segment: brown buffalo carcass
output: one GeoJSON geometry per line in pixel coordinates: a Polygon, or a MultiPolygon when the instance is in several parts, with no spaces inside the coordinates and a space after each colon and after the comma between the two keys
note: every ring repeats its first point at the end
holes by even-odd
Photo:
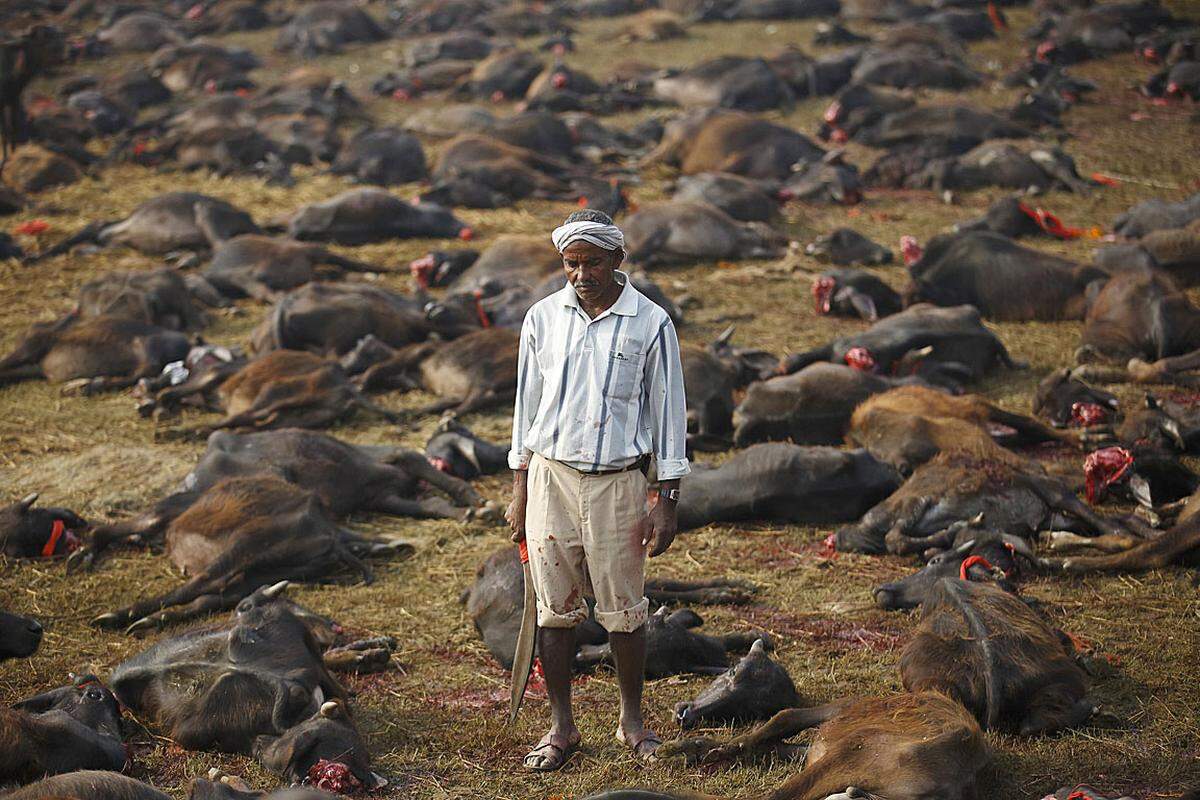
{"type": "Polygon", "coordinates": [[[269,474],[224,479],[198,497],[166,526],[164,538],[168,557],[190,579],[171,591],[96,618],[93,623],[101,627],[136,632],[232,607],[259,588],[285,580],[326,580],[344,567],[357,572],[369,583],[374,575],[362,558],[376,553],[411,555],[413,546],[401,541],[372,540],[339,527],[318,495],[269,474]]]}
{"type": "Polygon", "coordinates": [[[854,409],[869,397],[900,386],[925,384],[924,380],[915,376],[894,378],[878,375],[842,364],[816,362],[791,375],[777,376],[750,384],[743,399],[733,411],[734,443],[738,448],[765,441],[790,441],[797,444],[820,445],[837,445],[844,441],[854,409]]]}
{"type": "MultiPolygon", "coordinates": [[[[1065,259],[1021,246],[1007,237],[989,232],[969,232],[935,237],[915,261],[908,262],[911,284],[905,295],[906,303],[928,302],[941,306],[974,305],[985,318],[1006,321],[1080,319],[1084,318],[1086,290],[1089,284],[1108,277],[1092,266],[1076,264],[1065,259]]],[[[910,245],[905,259],[913,257],[910,245]]]]}
{"type": "Polygon", "coordinates": [[[104,316],[88,318],[72,313],[51,322],[35,323],[10,354],[0,360],[0,385],[42,377],[52,383],[67,384],[64,388],[86,394],[130,387],[141,379],[157,376],[167,363],[184,359],[190,347],[188,337],[182,333],[124,317],[104,316]]]}
{"type": "Polygon", "coordinates": [[[836,531],[834,542],[838,550],[882,554],[917,553],[932,547],[945,548],[954,540],[954,523],[981,517],[989,527],[1030,538],[1043,528],[1073,529],[1089,534],[1129,534],[1120,524],[1093,513],[1064,482],[1049,475],[1040,465],[1021,458],[991,444],[992,454],[982,457],[961,451],[946,451],[916,469],[902,486],[855,522],[836,531]]]}
{"type": "Polygon", "coordinates": [[[88,526],[88,522],[69,509],[57,507],[33,507],[40,495],[35,492],[16,502],[0,508],[0,555],[9,558],[45,558],[66,555],[78,546],[79,537],[88,526]]]}
{"type": "Polygon", "coordinates": [[[209,491],[227,479],[267,475],[287,480],[318,498],[323,509],[340,518],[362,512],[422,517],[469,517],[484,501],[468,483],[433,467],[420,452],[398,447],[353,445],[315,431],[289,429],[241,434],[220,430],[209,437],[206,451],[178,489],[130,520],[93,527],[88,543],[73,559],[73,564],[90,564],[94,558],[116,542],[127,540],[150,544],[158,542],[171,524],[209,491]],[[418,498],[418,490],[422,481],[449,495],[453,503],[434,497],[418,498]]]}
{"type": "Polygon", "coordinates": [[[1001,409],[978,395],[953,396],[922,386],[904,386],[868,397],[854,410],[846,438],[850,444],[864,448],[874,456],[907,476],[917,467],[944,451],[959,451],[986,458],[999,451],[997,445],[1018,446],[1043,442],[1061,442],[1075,447],[1102,437],[1083,430],[1054,429],[1033,418],[1001,409]]]}
{"type": "Polygon", "coordinates": [[[457,332],[438,330],[429,320],[421,302],[377,286],[360,283],[312,283],[286,294],[276,302],[270,314],[251,332],[251,349],[259,354],[282,349],[305,351],[327,356],[343,355],[353,350],[363,337],[372,336],[393,348],[424,341],[436,330],[444,335],[457,332]]]}
{"type": "Polygon", "coordinates": [[[0,608],[0,661],[16,658],[25,658],[34,654],[41,642],[44,632],[42,625],[32,618],[7,612],[0,608]]]}
{"type": "Polygon", "coordinates": [[[457,415],[512,402],[515,398],[519,333],[509,329],[488,327],[448,342],[427,342],[394,350],[368,336],[344,359],[358,386],[365,392],[397,390],[405,391],[420,388],[438,395],[440,399],[414,412],[418,415],[451,411],[457,415]]]}
{"type": "Polygon", "coordinates": [[[1176,374],[1195,368],[1200,362],[1195,352],[1200,349],[1200,312],[1165,273],[1135,271],[1116,275],[1106,283],[1089,305],[1076,359],[1087,366],[1076,372],[1077,377],[1104,380],[1135,380],[1149,382],[1186,381],[1188,377],[1176,374]],[[1115,369],[1089,363],[1099,361],[1114,362],[1120,366],[1115,369]]]}
{"type": "Polygon", "coordinates": [[[46,776],[86,769],[120,771],[126,763],[127,757],[122,740],[120,723],[121,711],[112,693],[92,675],[76,678],[73,685],[49,691],[0,710],[0,783],[27,782],[46,776]]]}
{"type": "Polygon", "coordinates": [[[851,363],[886,374],[900,367],[907,356],[919,355],[922,365],[936,365],[938,373],[962,382],[972,382],[999,366],[1015,369],[1027,366],[1013,359],[997,336],[983,324],[978,310],[972,306],[939,307],[921,303],[879,321],[865,331],[836,339],[825,346],[786,357],[777,372],[789,375],[817,362],[851,363]]]}
{"type": "MultiPolygon", "coordinates": [[[[203,380],[161,392],[154,400],[156,406],[164,403],[164,394],[169,394],[172,403],[177,404],[191,394],[215,395],[211,403],[226,414],[222,420],[191,429],[182,428],[163,433],[167,437],[202,437],[219,430],[266,430],[284,428],[321,428],[329,426],[356,410],[366,411],[391,422],[399,422],[399,415],[369,400],[352,381],[339,363],[308,352],[289,350],[274,350],[250,361],[214,386],[203,380]]],[[[222,371],[215,371],[214,382],[222,377],[222,371]]]]}
{"type": "Polygon", "coordinates": [[[170,800],[170,796],[144,783],[114,771],[102,770],[82,770],[53,776],[28,785],[5,795],[7,800],[170,800]]]}
{"type": "Polygon", "coordinates": [[[686,175],[708,172],[727,172],[751,178],[783,180],[791,176],[794,164],[819,162],[825,155],[824,151],[795,130],[746,114],[709,109],[690,113],[668,124],[659,145],[641,161],[643,166],[663,163],[677,167],[686,175]]]}
{"type": "Polygon", "coordinates": [[[1112,244],[1095,251],[1093,261],[1099,268],[1111,273],[1133,269],[1157,269],[1167,273],[1182,287],[1190,287],[1200,284],[1200,221],[1194,221],[1184,228],[1159,230],[1150,232],[1136,242],[1112,244]]]}
{"type": "Polygon", "coordinates": [[[624,224],[628,257],[631,262],[646,265],[686,263],[697,261],[748,259],[774,259],[784,256],[788,246],[787,237],[762,223],[737,221],[716,207],[703,202],[685,202],[674,201],[645,207],[630,216],[624,224]]]}
{"type": "MultiPolygon", "coordinates": [[[[657,758],[682,757],[692,763],[711,763],[772,753],[793,757],[804,752],[804,765],[800,772],[765,796],[777,800],[856,800],[881,796],[893,800],[968,800],[975,797],[976,775],[990,761],[991,751],[976,720],[960,703],[936,691],[881,697],[849,698],[814,707],[786,709],[752,730],[724,743],[708,738],[686,739],[661,746],[657,758]],[[785,740],[813,727],[818,728],[811,744],[806,749],[787,744],[785,740]]],[[[682,800],[686,797],[656,791],[622,790],[593,795],[589,800],[682,800]]]]}
{"type": "Polygon", "coordinates": [[[472,238],[471,229],[455,217],[447,208],[429,203],[409,204],[381,189],[361,188],[347,191],[325,201],[311,203],[297,210],[287,221],[288,236],[305,241],[321,241],[353,246],[401,238],[472,238]]]}
{"type": "Polygon", "coordinates": [[[239,602],[229,624],[202,627],[159,642],[115,667],[110,683],[117,698],[143,722],[186,749],[253,754],[273,770],[294,781],[302,780],[319,758],[343,764],[365,788],[377,788],[385,782],[370,770],[371,759],[346,710],[347,694],[327,666],[307,615],[282,597],[287,584],[275,584],[260,589],[239,602]]]}
{"type": "Polygon", "coordinates": [[[718,467],[696,464],[682,482],[678,514],[679,530],[688,530],[712,523],[756,520],[811,524],[824,524],[855,519],[896,490],[900,483],[898,473],[863,450],[843,451],[827,447],[807,447],[783,443],[763,443],[739,452],[718,467]]]}
{"type": "Polygon", "coordinates": [[[899,669],[904,686],[909,692],[939,691],[963,704],[987,730],[1001,730],[1027,736],[1049,733],[1086,723],[1097,708],[1087,696],[1087,676],[1077,664],[1066,636],[1051,628],[1023,600],[990,583],[944,578],[935,585],[922,605],[921,624],[901,655],[899,669]]]}
{"type": "Polygon", "coordinates": [[[1051,373],[1039,383],[1035,391],[1033,410],[1035,415],[1045,418],[1055,427],[1066,427],[1070,425],[1091,425],[1108,423],[1119,408],[1119,402],[1114,395],[1104,390],[1098,389],[1073,376],[1070,368],[1062,368],[1051,373]]]}
{"type": "Polygon", "coordinates": [[[80,314],[86,317],[112,316],[130,318],[169,329],[191,331],[202,329],[207,323],[206,315],[196,305],[195,300],[199,299],[207,305],[221,305],[223,300],[206,291],[203,282],[196,283],[170,267],[150,271],[110,273],[85,283],[79,290],[77,307],[80,314]]]}

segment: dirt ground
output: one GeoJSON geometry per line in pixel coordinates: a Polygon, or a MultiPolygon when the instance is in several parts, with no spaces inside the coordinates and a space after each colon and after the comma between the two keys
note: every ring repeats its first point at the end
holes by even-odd
{"type": "MultiPolygon", "coordinates": [[[[769,792],[798,767],[766,762],[715,770],[639,763],[614,740],[617,692],[613,675],[603,672],[576,681],[576,700],[586,748],[563,772],[535,777],[519,768],[519,759],[547,724],[545,697],[534,688],[516,727],[506,726],[507,676],[489,657],[458,600],[480,562],[508,540],[500,527],[364,516],[349,523],[357,530],[414,540],[419,551],[410,561],[376,565],[376,583],[301,587],[292,596],[363,634],[396,636],[401,644],[394,671],[351,681],[359,724],[389,785],[384,798],[570,798],[608,787],[635,786],[747,797],[769,792]]],[[[1109,666],[1093,683],[1103,723],[1058,736],[1029,739],[990,735],[996,758],[980,783],[985,800],[1032,800],[1079,781],[1139,798],[1172,797],[1200,784],[1200,604],[1193,572],[1172,569],[1132,576],[1033,579],[1021,591],[1040,600],[1063,628],[1091,643],[1109,666]]],[[[780,658],[806,699],[899,691],[896,663],[916,617],[876,610],[869,588],[913,569],[906,559],[820,554],[827,527],[715,526],[680,536],[672,550],[651,564],[651,574],[685,577],[729,576],[754,582],[760,590],[749,607],[699,609],[709,631],[763,628],[775,637],[780,658]]],[[[128,394],[83,398],[36,381],[0,389],[0,500],[7,502],[37,490],[44,504],[65,505],[94,520],[120,518],[153,502],[187,473],[203,445],[156,443],[154,423],[139,418],[128,394]]],[[[1103,88],[1068,113],[1064,144],[1084,175],[1099,171],[1122,180],[1083,197],[1054,192],[1038,201],[1070,224],[1105,227],[1132,203],[1152,197],[1178,199],[1200,188],[1200,151],[1191,107],[1152,105],[1132,89],[1154,69],[1124,55],[1071,68],[1103,88]]],[[[87,575],[66,577],[61,563],[0,563],[0,607],[37,616],[47,628],[37,655],[0,665],[0,703],[65,683],[68,672],[106,673],[149,642],[88,627],[93,616],[172,586],[179,578],[164,556],[126,551],[87,575]]],[[[703,343],[734,321],[737,343],[786,353],[860,327],[861,323],[814,316],[806,277],[792,271],[817,267],[796,254],[780,263],[703,264],[653,273],[669,291],[698,299],[679,332],[684,341],[703,343]]],[[[169,190],[188,189],[226,198],[263,221],[347,188],[339,179],[301,167],[294,189],[267,187],[260,181],[116,166],[78,184],[39,195],[39,207],[3,221],[6,230],[34,217],[48,221],[50,242],[97,218],[118,218],[143,200],[169,190]]],[[[681,66],[721,53],[760,54],[794,42],[810,53],[814,23],[695,25],[688,39],[657,44],[626,44],[614,36],[621,20],[581,21],[571,64],[603,77],[622,59],[681,66]]],[[[902,233],[923,239],[982,212],[999,192],[965,193],[949,206],[929,192],[871,192],[860,207],[788,206],[785,229],[801,244],[838,225],[849,225],[894,248],[902,233]]],[[[28,324],[64,312],[83,281],[108,271],[153,268],[158,261],[124,249],[29,265],[0,261],[0,348],[8,349],[28,324]]],[[[994,325],[1026,371],[997,373],[978,389],[1010,409],[1028,412],[1033,386],[1048,370],[1070,363],[1079,323],[994,325]]],[[[182,798],[189,780],[215,766],[267,788],[274,780],[246,757],[186,752],[144,731],[135,737],[136,775],[182,798]]],[[[398,121],[434,100],[403,104],[370,96],[367,86],[404,51],[402,42],[387,42],[319,60],[319,66],[348,81],[379,123],[398,121]]],[[[572,209],[566,203],[524,202],[512,210],[460,212],[484,246],[501,233],[546,233],[572,209]]],[[[675,677],[647,685],[649,720],[666,738],[676,734],[670,709],[708,684],[704,677],[675,677]]],[[[1007,34],[971,48],[973,65],[998,78],[1025,48],[1019,34],[1032,20],[1029,10],[1015,10],[1007,34]]],[[[401,429],[359,416],[331,431],[351,441],[423,445],[436,420],[401,429]]],[[[218,343],[241,343],[266,308],[248,301],[218,316],[204,337],[218,343]]],[[[273,31],[225,37],[255,49],[268,64],[252,77],[264,86],[302,61],[272,52],[273,31]]],[[[358,258],[401,268],[436,243],[416,240],[347,249],[358,258]]],[[[767,116],[813,133],[828,99],[819,98],[767,116]]],[[[1009,107],[1017,93],[989,86],[963,95],[923,93],[930,102],[959,99],[994,108],[1009,107]]],[[[464,422],[494,441],[508,438],[509,415],[498,411],[468,416],[464,422]]],[[[661,197],[672,175],[663,169],[644,176],[632,197],[642,204],[661,197]]],[[[1093,240],[1035,244],[1078,260],[1089,259],[1093,240]]],[[[485,495],[504,501],[508,477],[482,481],[485,495]]],[[[430,398],[414,394],[379,398],[390,407],[414,406],[430,398]]],[[[97,73],[135,61],[123,56],[85,66],[97,73]]],[[[1200,3],[1175,0],[1173,10],[1200,19],[1200,3]]],[[[873,154],[851,145],[848,157],[865,168],[873,154]]],[[[407,290],[405,273],[379,279],[392,289],[407,290]]],[[[903,269],[877,270],[890,284],[902,285],[903,269]]],[[[1138,392],[1121,387],[1123,402],[1137,402],[1138,392]]]]}

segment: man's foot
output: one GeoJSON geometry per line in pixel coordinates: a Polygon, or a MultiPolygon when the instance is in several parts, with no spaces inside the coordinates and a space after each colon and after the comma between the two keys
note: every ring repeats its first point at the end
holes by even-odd
{"type": "Polygon", "coordinates": [[[562,767],[579,748],[581,736],[577,731],[572,738],[555,733],[548,733],[539,742],[524,758],[523,765],[528,769],[541,772],[548,772],[555,771],[562,767]]]}
{"type": "Polygon", "coordinates": [[[643,726],[637,733],[626,734],[623,728],[617,731],[616,738],[628,747],[635,755],[644,760],[649,760],[663,743],[660,737],[650,729],[643,726]]]}

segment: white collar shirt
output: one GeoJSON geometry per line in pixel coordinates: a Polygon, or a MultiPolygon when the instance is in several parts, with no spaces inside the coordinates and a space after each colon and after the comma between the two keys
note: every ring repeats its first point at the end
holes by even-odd
{"type": "Polygon", "coordinates": [[[625,273],[617,271],[617,279],[625,284],[616,302],[592,320],[582,308],[571,284],[535,304],[525,316],[521,333],[517,389],[509,464],[514,469],[525,469],[533,452],[587,472],[622,469],[647,454],[654,455],[659,480],[677,479],[691,471],[686,455],[686,405],[678,340],[671,319],[663,309],[638,292],[625,273]]]}

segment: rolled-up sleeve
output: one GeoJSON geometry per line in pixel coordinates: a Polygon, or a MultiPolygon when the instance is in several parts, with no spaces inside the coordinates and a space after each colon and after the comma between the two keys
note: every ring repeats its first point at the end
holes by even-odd
{"type": "Polygon", "coordinates": [[[678,339],[672,321],[668,318],[661,324],[648,352],[645,368],[645,413],[650,424],[657,477],[661,480],[677,479],[691,472],[686,453],[686,401],[678,339]]]}
{"type": "Polygon", "coordinates": [[[536,335],[537,325],[534,313],[528,313],[523,322],[519,347],[517,388],[514,409],[511,447],[508,457],[508,463],[511,469],[518,470],[526,469],[532,452],[526,444],[530,430],[540,405],[543,386],[543,377],[540,371],[536,354],[536,335]]]}

